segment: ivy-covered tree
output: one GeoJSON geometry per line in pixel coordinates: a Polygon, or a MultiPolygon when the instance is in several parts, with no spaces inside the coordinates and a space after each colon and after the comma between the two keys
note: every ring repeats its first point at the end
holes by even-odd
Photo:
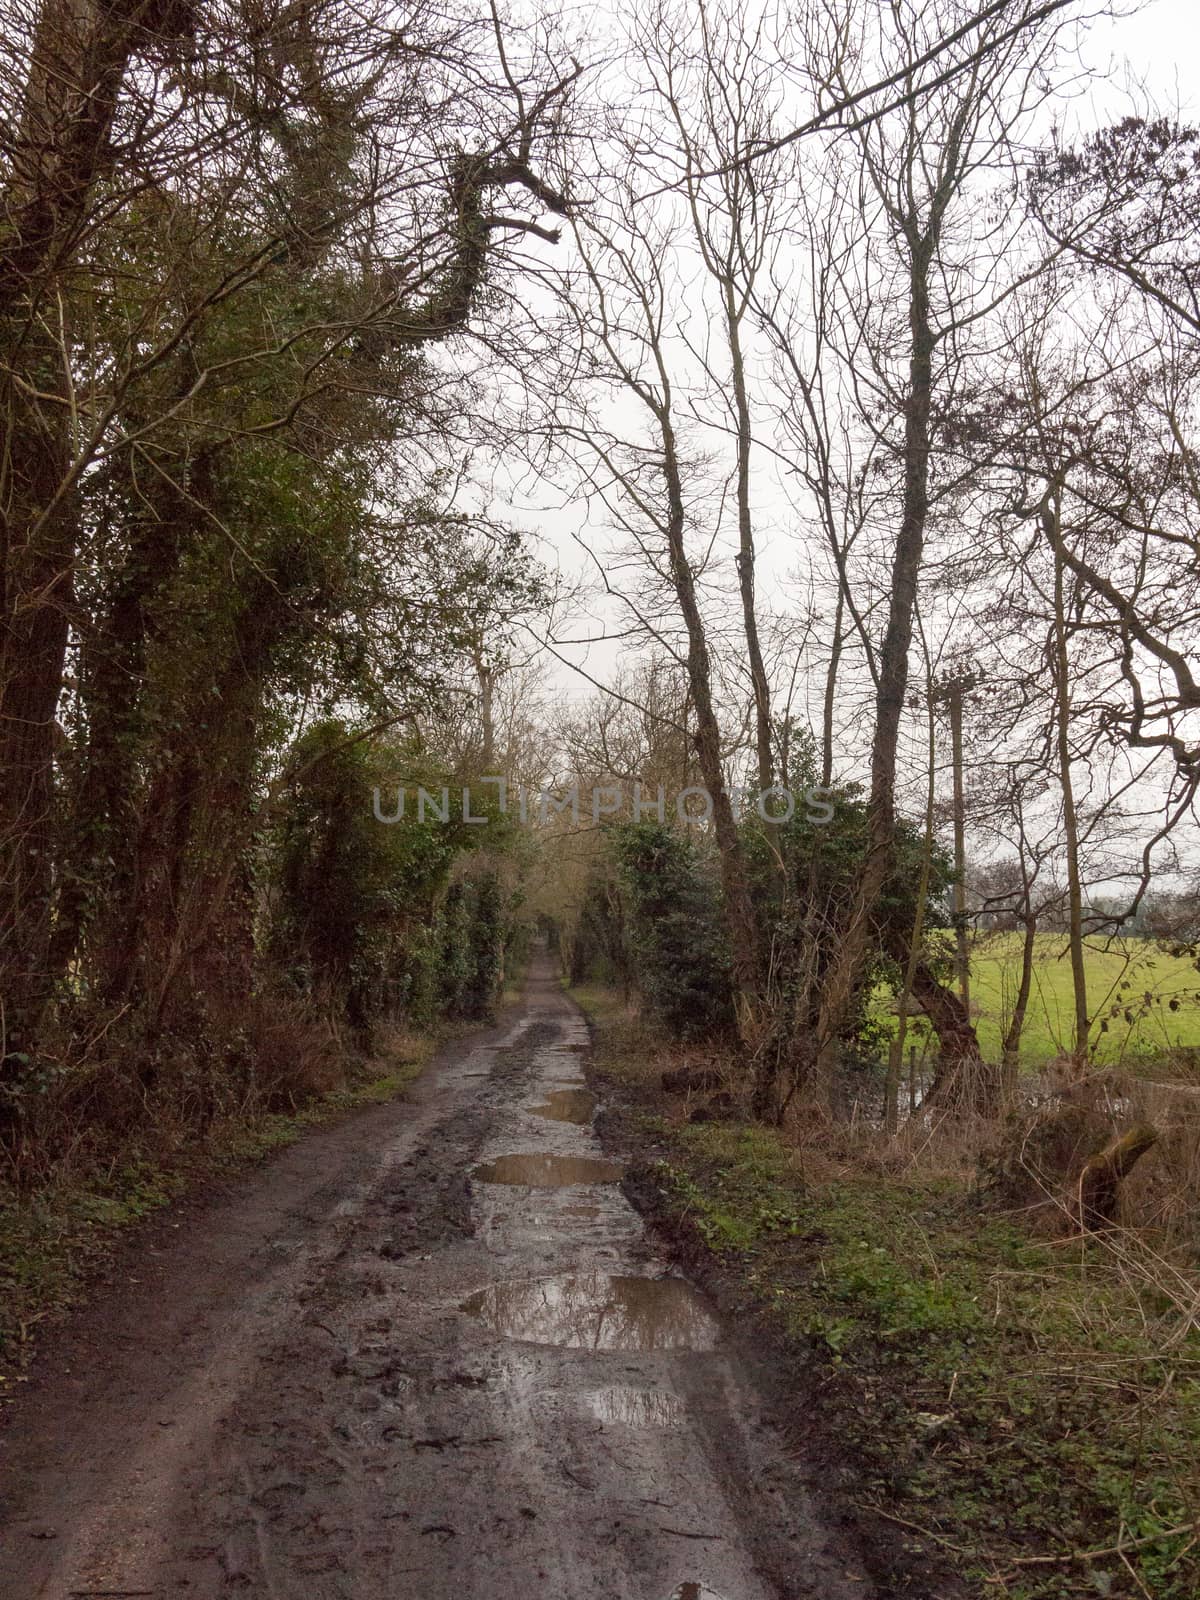
{"type": "Polygon", "coordinates": [[[728,1032],[734,1023],[728,946],[722,923],[715,863],[706,862],[691,839],[681,831],[656,822],[641,821],[617,826],[612,833],[627,910],[628,941],[638,985],[650,1011],[676,1038],[712,1038],[728,1032]]]}
{"type": "Polygon", "coordinates": [[[8,136],[0,150],[6,277],[0,293],[0,398],[10,441],[0,468],[0,982],[4,1022],[0,1056],[29,1057],[64,983],[155,1016],[208,979],[200,969],[235,939],[191,948],[239,893],[248,807],[286,733],[286,704],[339,689],[370,650],[337,627],[378,583],[372,512],[398,505],[392,486],[399,445],[407,443],[401,476],[427,479],[448,420],[463,413],[451,362],[432,373],[420,351],[457,334],[478,311],[501,336],[496,270],[521,234],[553,235],[538,218],[566,206],[550,176],[563,143],[562,107],[578,69],[559,74],[538,48],[520,68],[499,42],[497,20],[450,17],[421,1],[386,13],[325,0],[307,7],[172,7],[169,26],[140,6],[71,7],[44,0],[8,52],[15,69],[0,92],[8,136]],[[165,971],[147,979],[145,949],[165,950],[165,971]]]}

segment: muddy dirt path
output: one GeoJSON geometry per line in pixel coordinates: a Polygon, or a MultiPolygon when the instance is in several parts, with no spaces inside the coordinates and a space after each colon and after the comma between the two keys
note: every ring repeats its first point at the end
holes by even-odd
{"type": "Polygon", "coordinates": [[[372,1109],[307,1138],[224,1196],[156,1223],[119,1256],[112,1282],[64,1335],[0,1441],[0,1595],[6,1600],[100,1596],[262,1597],[266,1600],[705,1600],[839,1600],[872,1592],[792,1484],[737,1357],[736,1337],[654,1251],[596,1140],[584,1077],[588,1030],[543,959],[531,976],[523,1006],[504,1028],[443,1053],[406,1102],[372,1109]]]}

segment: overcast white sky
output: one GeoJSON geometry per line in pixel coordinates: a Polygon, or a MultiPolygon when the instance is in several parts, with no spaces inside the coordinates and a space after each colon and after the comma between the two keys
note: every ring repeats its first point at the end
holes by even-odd
{"type": "MultiPolygon", "coordinates": [[[[1185,120],[1200,113],[1200,89],[1194,80],[1200,55],[1200,0],[1151,0],[1147,5],[1123,7],[1125,15],[1089,23],[1083,38],[1082,63],[1092,81],[1066,113],[1066,126],[1087,130],[1135,109],[1177,110],[1185,120]]],[[[594,578],[573,534],[602,551],[610,537],[602,528],[588,529],[585,509],[577,502],[564,503],[561,488],[526,478],[507,506],[497,502],[492,509],[510,515],[536,537],[544,563],[556,566],[572,581],[594,578]]],[[[790,538],[772,540],[769,515],[759,529],[759,572],[762,585],[783,585],[796,568],[796,546],[790,538]]],[[[605,644],[573,653],[592,676],[609,678],[621,652],[616,645],[605,644]]],[[[591,684],[565,666],[552,663],[547,667],[557,695],[582,699],[594,692],[591,684]]],[[[780,496],[765,462],[756,467],[757,502],[762,509],[780,496]]],[[[565,241],[548,254],[561,260],[569,247],[565,241]]],[[[594,630],[583,621],[577,631],[588,634],[594,630]]]]}
{"type": "Polygon", "coordinates": [[[1196,68],[1200,52],[1200,7],[1195,0],[1155,0],[1117,21],[1096,24],[1092,30],[1087,63],[1099,70],[1111,70],[1115,100],[1137,83],[1145,83],[1159,103],[1167,107],[1176,102],[1184,114],[1195,111],[1197,103],[1196,68]]]}

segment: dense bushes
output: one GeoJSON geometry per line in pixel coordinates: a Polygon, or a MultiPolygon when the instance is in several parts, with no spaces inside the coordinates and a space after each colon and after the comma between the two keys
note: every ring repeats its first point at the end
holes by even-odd
{"type": "Polygon", "coordinates": [[[581,919],[582,942],[577,965],[586,965],[589,954],[620,974],[632,973],[648,1008],[676,1038],[699,1038],[721,1033],[733,1026],[730,987],[730,958],[723,931],[717,885],[709,863],[688,835],[657,822],[628,822],[610,830],[619,894],[599,876],[593,881],[581,919]]]}
{"type": "Polygon", "coordinates": [[[470,1020],[486,1019],[504,982],[507,949],[511,933],[500,875],[494,864],[476,864],[447,891],[439,921],[440,943],[439,973],[441,1008],[446,1016],[470,1020]]]}
{"type": "MultiPolygon", "coordinates": [[[[400,1016],[425,1024],[440,1015],[476,1020],[488,1016],[503,982],[506,948],[512,937],[513,894],[503,883],[503,862],[514,835],[478,793],[471,796],[474,815],[488,817],[486,828],[463,820],[462,786],[427,768],[412,775],[413,754],[357,739],[342,724],[327,721],[310,731],[293,749],[291,782],[277,831],[277,854],[267,916],[269,942],[294,989],[306,994],[335,1025],[343,1021],[364,1044],[376,1019],[400,1016]],[[446,820],[431,805],[423,816],[409,795],[402,817],[380,822],[374,803],[375,791],[385,791],[399,761],[410,768],[410,790],[421,784],[437,798],[445,792],[446,820]]],[[[381,804],[380,816],[394,812],[381,804]]]]}
{"type": "MultiPolygon", "coordinates": [[[[621,883],[613,852],[606,850],[594,864],[587,880],[577,918],[569,928],[565,947],[568,975],[574,985],[590,979],[620,987],[627,998],[634,982],[621,883]]],[[[550,943],[563,947],[556,927],[550,943]]]]}
{"type": "MultiPolygon", "coordinates": [[[[40,1057],[11,1055],[0,1083],[0,1182],[36,1183],[68,1157],[80,1168],[108,1163],[118,1151],[185,1144],[222,1119],[295,1106],[344,1083],[376,1048],[389,1024],[426,1028],[441,1018],[486,1019],[497,1000],[518,934],[514,830],[497,814],[484,827],[462,820],[462,785],[412,750],[367,738],[332,718],[314,725],[295,743],[260,815],[246,870],[227,891],[250,908],[250,937],[230,942],[222,957],[227,969],[237,962],[240,983],[224,985],[224,1005],[212,1004],[214,990],[187,992],[187,1008],[155,1012],[118,1005],[81,986],[66,1027],[40,1057]],[[394,788],[397,768],[406,773],[411,799],[402,820],[382,823],[375,814],[374,790],[394,788]],[[445,821],[410,804],[416,783],[448,801],[445,821]]],[[[473,813],[487,814],[485,798],[473,792],[473,813]]]]}
{"type": "MultiPolygon", "coordinates": [[[[710,844],[674,826],[641,822],[616,824],[608,832],[605,852],[594,865],[572,933],[569,974],[576,983],[590,977],[638,989],[647,1009],[675,1038],[690,1039],[723,1035],[732,1025],[729,952],[720,910],[720,885],[710,844]]],[[[832,820],[820,826],[798,814],[786,823],[744,822],[742,838],[776,1009],[798,1029],[812,1024],[805,1005],[817,993],[834,951],[832,940],[839,910],[850,896],[867,848],[866,804],[855,790],[838,793],[832,820]]],[[[915,826],[901,822],[898,830],[897,865],[874,910],[868,959],[844,1028],[843,1055],[846,1064],[879,1063],[888,1030],[870,1004],[880,984],[898,990],[915,921],[927,843],[915,826]]],[[[948,971],[948,950],[942,934],[952,866],[936,846],[929,853],[919,955],[923,984],[936,984],[948,971]]]]}

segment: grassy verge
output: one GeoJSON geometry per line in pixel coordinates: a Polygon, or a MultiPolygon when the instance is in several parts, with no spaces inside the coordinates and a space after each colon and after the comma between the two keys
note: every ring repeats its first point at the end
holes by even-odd
{"type": "MultiPolygon", "coordinates": [[[[653,1158],[643,1185],[646,1204],[730,1302],[753,1306],[767,1342],[787,1369],[806,1449],[851,1463],[859,1507],[884,1518],[906,1539],[933,1548],[972,1593],[1021,1600],[1094,1596],[1194,1600],[1200,1586],[1200,1339],[1165,1299],[1130,1279],[1104,1244],[1038,1240],[1011,1219],[989,1214],[974,1201],[966,1175],[933,1176],[915,1163],[907,1170],[736,1122],[687,1123],[680,1105],[657,1088],[664,1060],[610,994],[575,991],[594,1023],[597,1070],[626,1112],[623,1134],[653,1158]]],[[[884,1593],[922,1593],[883,1570],[884,1593]]]]}
{"type": "Polygon", "coordinates": [[[401,1096],[450,1032],[434,1034],[405,1034],[391,1042],[386,1055],[366,1062],[359,1078],[292,1111],[259,1114],[215,1126],[202,1144],[186,1143],[173,1150],[130,1148],[118,1164],[103,1172],[76,1175],[20,1197],[0,1186],[0,1406],[23,1381],[39,1327],[76,1301],[122,1230],[204,1182],[235,1173],[299,1139],[305,1131],[349,1110],[401,1096]]]}

